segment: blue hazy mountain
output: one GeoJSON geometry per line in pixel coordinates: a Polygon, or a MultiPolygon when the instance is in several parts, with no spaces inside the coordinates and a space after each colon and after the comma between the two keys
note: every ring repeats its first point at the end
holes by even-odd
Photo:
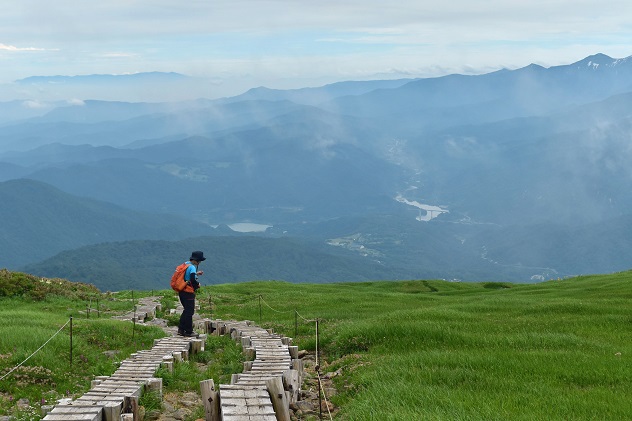
{"type": "Polygon", "coordinates": [[[115,75],[111,74],[97,74],[69,76],[65,75],[47,76],[33,76],[21,79],[15,81],[15,83],[24,85],[27,84],[70,84],[93,83],[137,83],[141,81],[150,81],[159,83],[163,83],[171,81],[179,81],[187,78],[187,76],[173,72],[141,72],[137,73],[115,75]]]}
{"type": "Polygon", "coordinates": [[[285,91],[258,88],[233,98],[165,103],[86,101],[57,106],[47,113],[0,126],[0,178],[25,177],[45,182],[70,194],[106,202],[138,212],[172,213],[216,226],[245,221],[275,226],[262,235],[273,237],[296,236],[390,267],[394,276],[524,280],[594,271],[621,270],[632,249],[624,239],[632,234],[628,220],[632,203],[632,151],[628,134],[632,131],[632,61],[598,54],[568,65],[546,68],[536,65],[478,75],[452,75],[436,78],[390,81],[352,82],[285,91]],[[590,256],[590,247],[574,238],[601,244],[607,239],[620,247],[604,247],[615,255],[600,260],[590,256]],[[187,207],[178,198],[195,197],[187,207]],[[567,241],[556,243],[550,233],[567,241]]]}
{"type": "Polygon", "coordinates": [[[3,222],[0,226],[0,267],[16,267],[47,258],[64,250],[72,249],[89,244],[136,239],[152,239],[175,240],[214,232],[211,227],[180,217],[169,215],[158,215],[133,211],[113,204],[71,195],[43,182],[24,179],[17,179],[0,183],[0,218],[3,222]]]}

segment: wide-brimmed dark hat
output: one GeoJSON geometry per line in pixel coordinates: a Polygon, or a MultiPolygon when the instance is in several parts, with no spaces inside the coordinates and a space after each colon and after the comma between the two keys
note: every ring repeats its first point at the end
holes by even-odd
{"type": "Polygon", "coordinates": [[[201,251],[193,251],[189,260],[194,260],[200,262],[201,262],[207,259],[203,256],[203,252],[201,251]]]}

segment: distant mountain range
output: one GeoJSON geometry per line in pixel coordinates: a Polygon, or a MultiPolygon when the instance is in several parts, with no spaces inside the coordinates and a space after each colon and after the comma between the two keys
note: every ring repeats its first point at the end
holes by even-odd
{"type": "Polygon", "coordinates": [[[135,83],[141,81],[145,82],[150,81],[161,83],[177,80],[187,79],[187,76],[173,72],[141,72],[137,73],[123,74],[118,75],[110,74],[100,74],[84,75],[68,76],[64,75],[48,76],[32,76],[14,81],[19,84],[62,84],[85,83],[135,83]]]}
{"type": "MultiPolygon", "coordinates": [[[[322,87],[282,91],[258,88],[232,98],[165,103],[76,100],[71,103],[47,104],[47,112],[18,112],[19,102],[0,104],[7,113],[0,120],[0,182],[0,200],[10,223],[8,241],[22,241],[25,247],[6,258],[7,265],[33,264],[47,258],[37,269],[49,276],[56,259],[67,260],[75,248],[108,241],[180,240],[205,234],[194,229],[214,226],[246,221],[274,226],[259,236],[282,248],[291,242],[306,255],[318,249],[323,262],[334,256],[358,274],[352,280],[371,279],[371,275],[357,266],[363,260],[376,278],[433,277],[450,279],[530,281],[589,272],[629,270],[632,204],[632,147],[632,61],[598,54],[568,65],[545,68],[536,65],[475,76],[455,75],[425,79],[337,83],[322,87]],[[104,229],[97,242],[88,225],[59,229],[74,232],[72,241],[60,243],[55,227],[64,223],[29,210],[26,218],[15,218],[21,208],[4,204],[18,177],[38,181],[46,193],[23,189],[20,206],[43,207],[47,202],[66,204],[55,213],[74,212],[75,220],[90,212],[78,203],[97,200],[104,229]],[[154,229],[166,223],[165,214],[178,215],[183,230],[154,229]],[[136,222],[121,230],[121,212],[132,212],[136,222]],[[15,240],[21,224],[32,224],[38,228],[15,240]]],[[[299,264],[284,273],[279,252],[273,262],[278,271],[244,269],[243,273],[226,271],[236,280],[284,274],[286,280],[300,281],[299,264]]],[[[172,74],[137,75],[167,88],[170,78],[195,83],[194,79],[172,74]]],[[[249,237],[228,234],[246,250],[249,237]]],[[[153,249],[165,259],[174,246],[163,243],[164,250],[153,249]]],[[[98,82],[100,75],[77,80],[98,82]]],[[[329,276],[309,275],[320,282],[329,276]]]]}

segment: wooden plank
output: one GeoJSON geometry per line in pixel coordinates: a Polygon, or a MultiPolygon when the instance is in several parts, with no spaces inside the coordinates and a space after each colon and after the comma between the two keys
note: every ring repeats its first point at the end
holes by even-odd
{"type": "Polygon", "coordinates": [[[42,419],[45,421],[101,421],[101,414],[55,414],[49,413],[42,419]]]}
{"type": "Polygon", "coordinates": [[[84,407],[62,406],[57,406],[52,409],[49,413],[57,415],[58,414],[99,414],[102,412],[102,408],[93,406],[89,407],[83,406],[84,407]]]}
{"type": "Polygon", "coordinates": [[[98,402],[105,401],[105,402],[110,401],[117,401],[121,400],[121,396],[115,396],[108,394],[100,394],[92,395],[87,393],[73,401],[73,405],[75,402],[84,406],[89,405],[97,405],[98,402]]]}

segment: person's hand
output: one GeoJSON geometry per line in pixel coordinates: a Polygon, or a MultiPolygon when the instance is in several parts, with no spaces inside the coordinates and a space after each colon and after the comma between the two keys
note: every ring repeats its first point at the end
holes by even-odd
{"type": "Polygon", "coordinates": [[[197,271],[197,275],[200,276],[201,276],[205,273],[202,271],[197,271]]]}

